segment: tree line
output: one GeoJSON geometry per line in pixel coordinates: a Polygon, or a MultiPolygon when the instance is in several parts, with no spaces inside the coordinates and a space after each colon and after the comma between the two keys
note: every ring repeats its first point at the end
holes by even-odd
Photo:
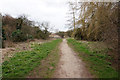
{"type": "Polygon", "coordinates": [[[119,26],[118,21],[118,15],[120,11],[118,5],[120,4],[117,2],[84,2],[82,3],[78,1],[79,2],[71,2],[67,3],[69,4],[69,17],[68,21],[69,23],[69,27],[72,27],[72,30],[70,30],[67,32],[69,36],[71,36],[75,38],[76,39],[80,40],[97,41],[102,41],[108,44],[112,44],[111,45],[114,49],[118,48],[118,30],[119,26]]]}
{"type": "Polygon", "coordinates": [[[36,24],[36,22],[30,20],[24,15],[20,16],[16,18],[13,17],[9,15],[5,14],[6,15],[1,15],[2,19],[2,24],[1,22],[2,26],[2,43],[3,43],[2,47],[4,47],[4,41],[20,42],[21,42],[25,41],[29,39],[29,40],[38,39],[47,39],[50,33],[48,30],[49,26],[50,26],[48,22],[43,22],[36,24]]]}

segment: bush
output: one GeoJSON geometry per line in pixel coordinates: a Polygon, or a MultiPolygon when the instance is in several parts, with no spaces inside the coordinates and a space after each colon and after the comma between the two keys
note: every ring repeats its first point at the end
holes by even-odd
{"type": "Polygon", "coordinates": [[[46,31],[36,30],[36,32],[34,36],[34,38],[39,39],[47,39],[49,35],[49,32],[46,31]]]}
{"type": "Polygon", "coordinates": [[[15,30],[17,31],[12,32],[12,41],[15,42],[19,42],[27,40],[27,38],[25,34],[22,34],[24,33],[20,30],[15,30]]]}
{"type": "Polygon", "coordinates": [[[4,44],[2,39],[0,37],[0,48],[4,48],[4,44]]]}
{"type": "Polygon", "coordinates": [[[4,40],[6,40],[5,31],[6,30],[2,29],[2,39],[0,39],[0,49],[2,45],[2,48],[5,48],[4,40]]]}
{"type": "Polygon", "coordinates": [[[32,35],[28,35],[27,39],[29,39],[33,40],[34,39],[32,35]]]}
{"type": "Polygon", "coordinates": [[[71,36],[73,32],[72,30],[68,30],[66,33],[68,37],[72,37],[71,36]]]}
{"type": "Polygon", "coordinates": [[[2,40],[6,40],[5,31],[6,30],[2,29],[2,40]]]}
{"type": "Polygon", "coordinates": [[[83,39],[82,32],[83,31],[79,28],[78,28],[75,33],[74,36],[75,39],[79,40],[83,39]]]}
{"type": "Polygon", "coordinates": [[[65,34],[64,32],[58,32],[57,35],[58,35],[62,38],[64,38],[65,34]]]}

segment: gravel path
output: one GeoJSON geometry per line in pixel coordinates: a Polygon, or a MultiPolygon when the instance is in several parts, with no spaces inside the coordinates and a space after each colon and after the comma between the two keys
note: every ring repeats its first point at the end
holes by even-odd
{"type": "Polygon", "coordinates": [[[57,69],[55,73],[55,76],[53,77],[58,78],[92,78],[92,76],[91,75],[85,67],[85,65],[82,61],[82,60],[78,58],[77,54],[68,46],[66,39],[63,39],[63,41],[60,46],[61,54],[61,56],[57,69]]]}

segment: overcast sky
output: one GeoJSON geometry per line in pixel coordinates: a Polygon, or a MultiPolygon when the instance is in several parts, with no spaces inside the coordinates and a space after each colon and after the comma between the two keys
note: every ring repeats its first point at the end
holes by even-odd
{"type": "Polygon", "coordinates": [[[67,21],[66,16],[67,16],[66,14],[68,11],[68,7],[67,2],[70,0],[0,0],[0,12],[3,14],[10,14],[11,16],[16,17],[23,14],[27,15],[29,19],[40,22],[45,21],[46,21],[50,22],[51,26],[55,26],[54,29],[58,29],[62,31],[66,31],[67,29],[66,27],[65,29],[66,19],[67,21]]]}
{"type": "MultiPolygon", "coordinates": [[[[36,21],[38,22],[47,21],[52,25],[50,26],[55,26],[54,29],[59,29],[61,31],[66,31],[67,29],[65,25],[66,23],[67,25],[67,20],[66,16],[67,18],[67,13],[69,9],[68,8],[67,2],[70,1],[76,1],[74,0],[0,0],[0,13],[5,14],[9,14],[14,17],[15,17],[19,16],[23,14],[27,15],[30,20],[36,21]]],[[[90,0],[82,0],[80,1],[84,1],[86,2],[90,0]]],[[[105,0],[108,1],[110,0],[105,0]]],[[[111,0],[113,1],[115,0],[111,0]]]]}

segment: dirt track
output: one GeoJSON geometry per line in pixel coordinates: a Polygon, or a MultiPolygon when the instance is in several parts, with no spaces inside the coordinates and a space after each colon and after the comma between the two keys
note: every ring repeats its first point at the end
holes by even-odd
{"type": "Polygon", "coordinates": [[[61,54],[61,56],[60,61],[58,65],[58,69],[57,69],[54,77],[59,78],[91,78],[92,77],[90,73],[89,73],[85,67],[85,64],[83,63],[81,59],[79,59],[75,52],[68,46],[66,39],[63,39],[63,41],[60,46],[61,54]]]}

